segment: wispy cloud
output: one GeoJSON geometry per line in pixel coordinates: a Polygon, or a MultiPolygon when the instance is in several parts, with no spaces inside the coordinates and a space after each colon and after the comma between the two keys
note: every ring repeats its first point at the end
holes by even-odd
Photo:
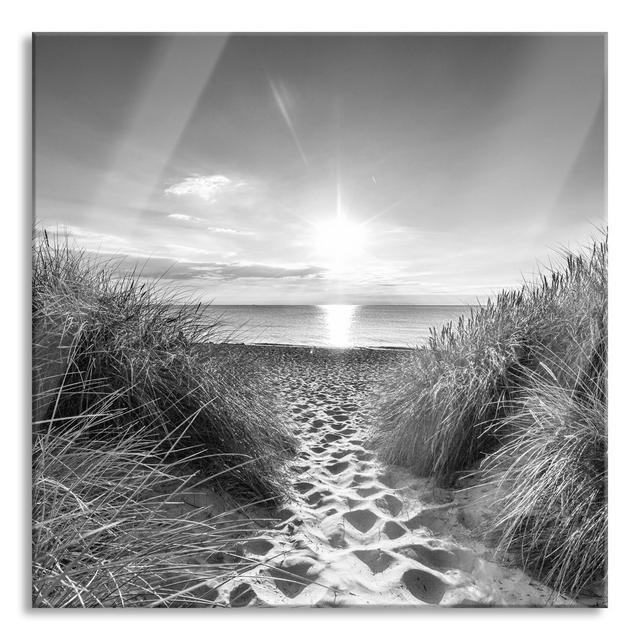
{"type": "Polygon", "coordinates": [[[220,267],[220,274],[226,278],[278,278],[301,277],[313,277],[321,275],[326,269],[316,266],[277,266],[261,264],[231,264],[220,267]]]}
{"type": "Polygon", "coordinates": [[[46,232],[51,239],[70,242],[72,247],[77,247],[100,253],[113,251],[114,248],[131,247],[130,241],[123,237],[111,234],[98,232],[72,225],[62,224],[64,225],[49,225],[45,227],[37,229],[36,234],[40,237],[46,232]]]}
{"type": "Polygon", "coordinates": [[[210,252],[204,249],[197,247],[178,244],[171,243],[167,243],[165,246],[169,249],[177,252],[180,254],[197,254],[204,255],[210,252]]]}
{"type": "Polygon", "coordinates": [[[248,231],[239,230],[231,228],[217,227],[209,227],[207,230],[212,233],[224,234],[233,235],[254,235],[254,232],[248,231]]]}
{"type": "Polygon", "coordinates": [[[182,214],[168,214],[168,218],[176,220],[185,222],[198,223],[203,223],[204,221],[203,219],[188,215],[182,214]]]}
{"type": "Polygon", "coordinates": [[[144,257],[119,253],[114,253],[107,257],[114,261],[121,273],[127,273],[133,271],[144,277],[155,279],[180,280],[194,280],[209,279],[223,281],[246,279],[304,279],[320,277],[325,273],[326,269],[313,265],[281,265],[241,262],[237,263],[227,262],[185,261],[169,257],[151,256],[144,257]]]}
{"type": "Polygon", "coordinates": [[[184,196],[196,196],[207,201],[214,201],[222,192],[246,185],[241,181],[234,181],[223,175],[212,175],[206,176],[200,175],[196,175],[184,179],[168,187],[164,191],[165,195],[184,196]]]}

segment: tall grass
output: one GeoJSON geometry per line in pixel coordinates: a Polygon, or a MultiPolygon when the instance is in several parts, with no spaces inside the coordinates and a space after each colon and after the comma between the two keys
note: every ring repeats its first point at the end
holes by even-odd
{"type": "MultiPolygon", "coordinates": [[[[251,530],[226,512],[210,515],[205,508],[186,509],[180,514],[174,511],[184,500],[180,492],[192,484],[193,475],[185,474],[178,463],[169,461],[157,442],[144,439],[135,428],[114,438],[110,430],[111,411],[109,398],[89,414],[80,415],[63,430],[52,428],[35,436],[33,454],[33,604],[37,607],[70,607],[191,606],[210,605],[215,602],[215,587],[243,569],[240,556],[229,564],[207,563],[207,559],[225,553],[234,558],[234,544],[238,537],[249,535],[251,530]]],[[[194,452],[183,452],[187,458],[194,452]]]]}
{"type": "Polygon", "coordinates": [[[483,461],[484,479],[496,488],[496,504],[490,528],[497,538],[500,550],[516,553],[521,563],[538,575],[544,576],[546,582],[559,591],[577,594],[586,586],[605,579],[607,546],[606,457],[606,404],[603,400],[605,380],[593,381],[603,385],[603,394],[595,393],[593,388],[582,386],[585,380],[579,380],[575,388],[567,388],[546,377],[536,379],[515,407],[509,422],[511,433],[503,446],[483,461]]]}
{"type": "MultiPolygon", "coordinates": [[[[229,514],[199,508],[175,512],[186,491],[203,486],[233,496],[236,503],[276,504],[287,492],[283,463],[295,450],[295,440],[282,422],[276,402],[255,363],[249,368],[236,358],[202,354],[202,342],[215,339],[215,329],[208,326],[199,308],[177,306],[180,300],[133,274],[120,276],[115,262],[101,263],[45,235],[34,244],[33,279],[33,589],[35,606],[127,606],[145,604],[193,604],[203,600],[204,580],[224,579],[223,567],[201,564],[209,554],[226,550],[243,531],[229,514]]],[[[240,570],[233,562],[230,572],[240,570]]]]}
{"type": "Polygon", "coordinates": [[[283,490],[282,455],[294,450],[294,439],[283,425],[275,400],[254,362],[249,370],[238,358],[203,355],[202,342],[216,341],[215,327],[211,327],[198,307],[177,305],[181,300],[132,275],[119,276],[114,262],[99,263],[65,245],[45,239],[35,247],[33,271],[34,418],[41,425],[55,412],[58,420],[83,413],[100,398],[112,394],[113,411],[112,428],[115,432],[136,423],[146,436],[168,443],[179,439],[181,447],[196,447],[203,453],[196,461],[202,473],[222,478],[227,489],[261,498],[280,495],[283,490]]]}
{"type": "Polygon", "coordinates": [[[565,254],[561,263],[517,291],[504,291],[487,305],[431,334],[427,344],[391,374],[381,393],[373,439],[386,461],[407,466],[445,485],[453,485],[460,476],[476,468],[481,461],[490,481],[500,486],[501,496],[494,524],[504,548],[517,549],[524,564],[544,576],[558,589],[577,592],[596,575],[603,575],[606,532],[605,468],[607,337],[607,238],[579,254],[565,254]]]}

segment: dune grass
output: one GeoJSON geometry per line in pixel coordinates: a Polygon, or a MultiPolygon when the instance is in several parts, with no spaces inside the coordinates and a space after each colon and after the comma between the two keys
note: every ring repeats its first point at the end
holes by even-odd
{"type": "Polygon", "coordinates": [[[518,552],[521,562],[561,591],[577,593],[590,581],[603,577],[606,541],[606,494],[607,238],[579,254],[565,254],[564,261],[518,291],[505,291],[488,304],[438,331],[432,330],[428,343],[398,370],[393,370],[381,392],[373,440],[385,460],[406,466],[423,475],[433,475],[441,485],[455,485],[457,479],[480,466],[485,479],[501,488],[493,526],[503,548],[518,552]]]}
{"type": "Polygon", "coordinates": [[[606,447],[606,404],[591,386],[583,388],[580,380],[575,388],[568,388],[546,378],[536,379],[516,405],[509,419],[511,433],[503,446],[483,460],[484,479],[495,486],[497,499],[490,529],[496,536],[498,548],[505,552],[515,552],[521,563],[558,591],[579,594],[586,586],[604,580],[607,555],[606,447]]]}
{"type": "MultiPolygon", "coordinates": [[[[235,518],[194,509],[175,515],[183,491],[201,485],[232,496],[237,504],[276,505],[288,493],[283,463],[295,450],[295,440],[281,419],[277,403],[255,362],[248,366],[231,356],[203,354],[202,343],[216,340],[215,329],[207,325],[199,307],[177,306],[182,301],[133,274],[121,276],[114,261],[101,263],[45,235],[34,246],[33,275],[33,594],[35,606],[135,606],[143,604],[195,604],[201,597],[204,579],[225,578],[220,566],[202,565],[202,558],[225,549],[243,533],[235,518]]],[[[232,563],[231,572],[240,570],[232,563]]]]}
{"type": "MultiPolygon", "coordinates": [[[[242,570],[247,561],[233,554],[238,537],[250,535],[252,529],[231,511],[209,515],[204,508],[186,509],[180,514],[173,509],[184,503],[180,491],[193,484],[193,474],[185,474],[183,465],[168,460],[161,443],[142,438],[136,428],[115,437],[110,431],[111,410],[109,398],[89,413],[79,416],[63,430],[53,428],[35,436],[33,452],[33,606],[45,607],[210,606],[215,600],[215,587],[242,570]],[[226,564],[208,563],[207,558],[226,553],[232,560],[226,564]]],[[[185,460],[195,454],[184,451],[185,460]]]]}

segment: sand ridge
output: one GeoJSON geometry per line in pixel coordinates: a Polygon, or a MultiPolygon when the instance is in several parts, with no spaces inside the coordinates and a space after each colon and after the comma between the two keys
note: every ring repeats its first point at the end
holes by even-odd
{"type": "Polygon", "coordinates": [[[278,513],[277,534],[259,535],[238,545],[238,554],[255,564],[249,571],[218,588],[216,604],[227,606],[363,606],[371,605],[508,606],[573,606],[573,601],[557,596],[516,568],[502,566],[491,559],[491,551],[472,537],[464,525],[464,506],[454,493],[435,489],[429,480],[381,463],[366,445],[371,419],[371,398],[377,377],[399,354],[344,352],[305,349],[276,351],[277,357],[263,349],[273,367],[273,378],[290,410],[294,428],[304,445],[292,468],[294,498],[278,513]]]}

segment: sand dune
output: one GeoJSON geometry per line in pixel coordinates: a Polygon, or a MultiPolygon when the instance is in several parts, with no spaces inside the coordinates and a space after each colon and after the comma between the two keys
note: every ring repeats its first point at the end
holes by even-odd
{"type": "MultiPolygon", "coordinates": [[[[472,537],[465,525],[465,506],[454,493],[435,489],[429,480],[380,463],[365,444],[370,423],[370,397],[377,372],[398,354],[379,352],[345,354],[292,349],[281,351],[274,361],[274,376],[289,407],[296,431],[304,442],[303,451],[292,466],[294,498],[279,514],[278,532],[242,542],[238,552],[257,563],[253,569],[219,588],[217,603],[233,606],[351,606],[384,605],[496,606],[571,606],[574,602],[557,596],[516,568],[506,567],[493,561],[491,551],[472,537]]],[[[261,353],[270,358],[268,348],[261,353]]]]}

